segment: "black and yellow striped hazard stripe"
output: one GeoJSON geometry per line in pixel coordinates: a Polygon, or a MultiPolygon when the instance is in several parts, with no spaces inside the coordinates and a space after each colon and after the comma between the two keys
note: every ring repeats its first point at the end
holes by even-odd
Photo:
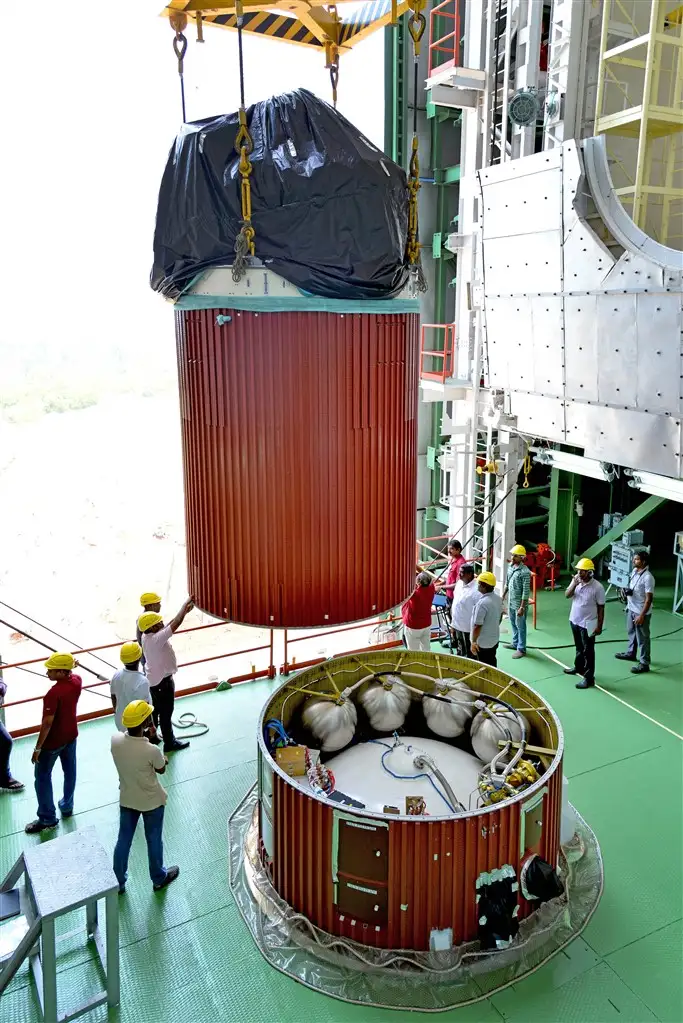
{"type": "MultiPolygon", "coordinates": [[[[244,12],[243,31],[320,49],[323,45],[313,34],[310,30],[297,19],[285,14],[276,14],[269,11],[259,11],[255,12],[244,12]]],[[[236,30],[236,14],[204,14],[204,23],[212,23],[224,28],[236,30]]]]}
{"type": "Polygon", "coordinates": [[[371,0],[354,12],[345,15],[342,7],[341,16],[340,45],[348,44],[353,37],[374,22],[390,13],[391,9],[391,0],[371,0]]]}
{"type": "MultiPolygon", "coordinates": [[[[243,31],[321,50],[325,46],[309,28],[289,12],[276,13],[284,0],[275,0],[269,9],[244,11],[243,31]]],[[[353,10],[346,12],[341,4],[338,9],[340,17],[340,32],[339,45],[346,50],[372,32],[390,21],[392,0],[369,0],[353,10]]],[[[212,24],[231,30],[236,30],[236,14],[206,10],[203,14],[204,24],[212,24]]],[[[198,8],[203,8],[205,4],[184,0],[170,0],[164,14],[174,11],[185,11],[191,18],[195,15],[198,8]]],[[[398,15],[404,14],[408,7],[407,0],[397,0],[398,15]]]]}

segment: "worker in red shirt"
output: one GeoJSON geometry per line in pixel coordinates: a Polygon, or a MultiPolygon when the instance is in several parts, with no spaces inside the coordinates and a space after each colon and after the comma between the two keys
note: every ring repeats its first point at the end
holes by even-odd
{"type": "Polygon", "coordinates": [[[435,584],[431,576],[426,572],[421,572],[417,577],[415,589],[402,606],[402,616],[406,645],[409,650],[429,651],[431,646],[432,603],[436,592],[440,587],[440,583],[435,584]]]}
{"type": "Polygon", "coordinates": [[[61,763],[64,775],[64,793],[58,804],[63,818],[72,817],[74,794],[76,781],[77,707],[82,688],[82,679],[72,671],[77,664],[71,654],[54,652],[45,663],[48,678],[53,684],[44,697],[42,723],[37,743],[32,756],[35,778],[35,787],[38,803],[38,817],[24,828],[26,833],[33,834],[56,828],[58,822],[53,798],[52,771],[58,758],[61,763]]]}

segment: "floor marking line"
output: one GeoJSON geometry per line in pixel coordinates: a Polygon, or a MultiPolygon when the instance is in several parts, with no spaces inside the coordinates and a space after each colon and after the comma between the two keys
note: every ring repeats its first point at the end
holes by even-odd
{"type": "Polygon", "coordinates": [[[612,766],[623,763],[629,760],[663,748],[661,745],[653,747],[625,756],[601,765],[597,766],[567,777],[573,779],[583,777],[587,774],[612,766]]]}
{"type": "MultiPolygon", "coordinates": [[[[608,961],[608,958],[633,945],[665,930],[669,927],[671,927],[680,922],[682,918],[680,917],[650,931],[646,934],[634,939],[606,954],[602,957],[612,969],[614,969],[608,961]]],[[[600,955],[596,951],[595,955],[600,955]]]]}
{"type": "MultiPolygon", "coordinates": [[[[667,732],[683,742],[683,736],[677,733],[663,724],[604,688],[596,684],[595,688],[607,695],[634,712],[667,732]]],[[[544,651],[541,651],[545,657],[552,661],[562,668],[572,667],[564,663],[544,651]]]]}

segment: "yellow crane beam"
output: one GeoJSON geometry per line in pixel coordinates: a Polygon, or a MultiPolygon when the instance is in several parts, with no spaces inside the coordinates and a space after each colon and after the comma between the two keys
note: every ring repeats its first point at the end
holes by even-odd
{"type": "MultiPolygon", "coordinates": [[[[242,0],[243,32],[279,39],[285,42],[321,50],[336,46],[340,54],[347,51],[365,38],[394,21],[411,8],[408,0],[370,0],[359,7],[355,0],[337,0],[336,5],[323,0],[276,0],[268,4],[263,0],[242,0]],[[354,9],[343,10],[352,3],[354,9]]],[[[237,28],[236,0],[170,0],[162,14],[167,17],[175,13],[183,13],[191,20],[233,31],[237,28]]]]}

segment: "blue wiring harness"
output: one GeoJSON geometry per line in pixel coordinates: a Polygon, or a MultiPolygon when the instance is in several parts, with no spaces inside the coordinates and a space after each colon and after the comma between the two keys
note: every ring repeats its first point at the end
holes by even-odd
{"type": "Polygon", "coordinates": [[[443,793],[436,784],[430,774],[424,772],[408,776],[399,775],[394,772],[386,765],[385,760],[388,756],[396,747],[380,740],[369,740],[369,741],[386,747],[386,751],[381,756],[381,762],[384,769],[389,775],[398,780],[403,780],[410,781],[423,778],[428,780],[436,792],[441,798],[447,806],[450,812],[455,813],[457,812],[443,793]]]}
{"type": "Polygon", "coordinates": [[[270,751],[294,744],[293,740],[288,736],[282,723],[277,719],[272,719],[264,724],[264,738],[267,746],[270,751]]]}

